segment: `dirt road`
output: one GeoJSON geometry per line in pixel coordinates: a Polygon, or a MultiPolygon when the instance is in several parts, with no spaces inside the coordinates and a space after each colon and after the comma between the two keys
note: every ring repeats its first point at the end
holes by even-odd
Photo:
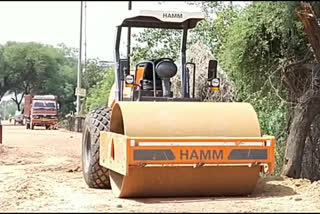
{"type": "Polygon", "coordinates": [[[295,180],[281,177],[270,177],[260,180],[254,194],[249,197],[232,197],[162,198],[118,199],[113,196],[111,190],[88,189],[82,177],[80,160],[81,146],[81,134],[62,130],[45,130],[40,127],[35,130],[27,130],[22,126],[4,126],[4,134],[3,145],[0,145],[0,212],[30,212],[34,211],[47,212],[68,212],[72,211],[79,212],[167,212],[282,212],[320,212],[320,181],[311,183],[307,180],[299,179],[295,180]]]}

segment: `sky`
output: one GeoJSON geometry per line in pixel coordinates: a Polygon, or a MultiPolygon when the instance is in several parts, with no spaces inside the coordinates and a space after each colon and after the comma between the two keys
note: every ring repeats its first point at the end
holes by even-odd
{"type": "MultiPolygon", "coordinates": [[[[50,44],[55,46],[60,43],[63,43],[69,47],[79,47],[80,33],[80,1],[0,1],[0,44],[4,44],[9,41],[26,42],[38,42],[44,44],[50,44]]],[[[86,11],[86,28],[87,58],[97,58],[103,61],[113,61],[114,40],[115,28],[118,19],[126,13],[128,8],[128,1],[88,1],[86,11]]],[[[161,1],[159,5],[159,1],[132,1],[132,9],[148,9],[171,10],[199,11],[199,9],[186,4],[184,1],[161,1]]],[[[1,100],[11,99],[8,95],[1,100]]],[[[137,32],[136,29],[132,29],[133,33],[137,32]]],[[[85,23],[83,23],[83,28],[85,27],[85,23]]],[[[83,43],[84,41],[84,33],[83,35],[83,43]]],[[[84,60],[84,52],[82,58],[84,60]]]]}
{"type": "MultiPolygon", "coordinates": [[[[0,44],[4,44],[8,41],[27,42],[31,41],[54,45],[61,43],[65,44],[69,47],[79,47],[80,31],[80,1],[0,1],[0,44]]],[[[113,61],[114,35],[116,20],[125,14],[128,8],[128,1],[88,1],[86,12],[86,28],[87,58],[98,58],[101,60],[113,61]]],[[[192,11],[192,8],[182,1],[167,1],[160,4],[156,1],[132,1],[132,9],[177,8],[185,8],[188,6],[192,11]]],[[[84,41],[84,33],[83,35],[83,43],[84,41]]]]}

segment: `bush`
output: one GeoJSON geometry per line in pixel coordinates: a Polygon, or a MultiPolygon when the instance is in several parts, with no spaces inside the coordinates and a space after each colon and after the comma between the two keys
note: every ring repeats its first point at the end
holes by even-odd
{"type": "Polygon", "coordinates": [[[94,87],[89,89],[88,95],[85,103],[84,114],[85,114],[91,110],[98,107],[107,106],[108,99],[111,88],[114,82],[114,73],[113,69],[109,69],[104,75],[103,79],[97,83],[94,87]]]}

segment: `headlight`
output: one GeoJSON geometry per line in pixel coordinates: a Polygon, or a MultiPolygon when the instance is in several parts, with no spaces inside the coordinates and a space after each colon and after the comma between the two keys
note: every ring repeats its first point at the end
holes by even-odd
{"type": "Polygon", "coordinates": [[[134,79],[133,75],[127,75],[125,79],[126,84],[133,84],[134,83],[134,79]]]}
{"type": "Polygon", "coordinates": [[[39,119],[41,117],[38,115],[33,115],[34,120],[35,119],[39,119]]]}
{"type": "Polygon", "coordinates": [[[220,80],[218,79],[212,79],[211,84],[212,87],[219,87],[220,84],[220,80]]]}

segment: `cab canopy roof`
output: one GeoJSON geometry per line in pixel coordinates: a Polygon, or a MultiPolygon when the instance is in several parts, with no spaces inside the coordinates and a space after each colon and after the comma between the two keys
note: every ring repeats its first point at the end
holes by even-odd
{"type": "Polygon", "coordinates": [[[182,29],[185,27],[189,29],[194,28],[198,22],[204,19],[204,14],[201,12],[190,12],[172,11],[150,10],[144,10],[136,11],[128,11],[128,13],[125,17],[120,20],[118,26],[127,27],[133,27],[156,28],[161,28],[182,29]]]}

